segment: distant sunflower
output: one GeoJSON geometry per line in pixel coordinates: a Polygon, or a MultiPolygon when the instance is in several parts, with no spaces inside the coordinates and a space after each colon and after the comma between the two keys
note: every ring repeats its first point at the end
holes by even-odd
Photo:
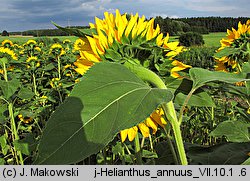
{"type": "Polygon", "coordinates": [[[9,49],[9,48],[0,47],[0,58],[5,57],[12,58],[13,60],[17,60],[17,57],[14,51],[9,49]]]}
{"type": "Polygon", "coordinates": [[[12,41],[7,39],[6,39],[2,41],[2,46],[6,48],[12,47],[14,45],[12,41]]]}
{"type": "Polygon", "coordinates": [[[63,47],[61,47],[63,46],[58,43],[53,44],[50,48],[50,54],[52,54],[56,56],[61,56],[65,54],[65,51],[63,47]]]}
{"type": "Polygon", "coordinates": [[[26,124],[31,123],[33,119],[32,117],[28,117],[28,116],[23,117],[23,115],[21,114],[19,114],[18,117],[20,121],[26,124]]]}
{"type": "Polygon", "coordinates": [[[71,40],[67,39],[65,39],[65,41],[64,39],[62,43],[65,44],[71,43],[71,40]]]}
{"type": "Polygon", "coordinates": [[[31,39],[27,41],[24,45],[25,46],[27,46],[36,45],[37,43],[35,40],[31,39]]]}
{"type": "MultiPolygon", "coordinates": [[[[245,25],[240,22],[238,24],[238,28],[236,29],[232,28],[232,30],[227,29],[227,34],[226,38],[222,38],[220,41],[221,45],[221,47],[216,51],[219,52],[228,47],[236,49],[241,49],[244,51],[245,51],[243,46],[245,43],[249,43],[250,35],[250,20],[248,20],[245,25]]],[[[219,71],[232,72],[240,72],[240,61],[241,61],[245,62],[244,57],[239,57],[239,54],[235,55],[231,54],[233,55],[224,56],[219,58],[214,57],[217,64],[215,66],[215,70],[219,71]]]]}
{"type": "MultiPolygon", "coordinates": [[[[151,63],[154,65],[158,63],[153,61],[157,60],[161,63],[153,68],[160,70],[163,65],[169,69],[169,73],[172,77],[179,78],[182,76],[177,72],[191,67],[180,62],[174,59],[176,55],[183,51],[183,47],[177,42],[168,42],[169,38],[169,34],[164,38],[162,32],[161,34],[159,24],[154,29],[154,19],[147,21],[144,15],[140,19],[139,14],[127,16],[127,14],[121,15],[118,9],[116,11],[116,16],[107,12],[104,13],[105,18],[102,20],[96,17],[95,20],[95,24],[90,23],[90,28],[95,32],[90,36],[86,36],[86,39],[79,39],[75,41],[74,48],[75,51],[79,51],[79,55],[77,60],[74,64],[78,67],[74,70],[83,75],[93,64],[104,60],[115,61],[122,63],[128,60],[143,62],[143,66],[151,63]],[[158,53],[152,54],[153,50],[158,53]]],[[[150,133],[150,128],[152,129],[154,134],[157,130],[159,125],[163,127],[167,124],[163,117],[163,111],[160,109],[154,112],[143,122],[131,128],[120,131],[122,142],[127,138],[132,142],[139,129],[144,137],[148,137],[150,133]]]]}
{"type": "Polygon", "coordinates": [[[237,30],[233,28],[232,29],[232,30],[227,29],[227,37],[222,39],[221,41],[220,39],[221,47],[217,50],[219,51],[225,48],[225,47],[229,47],[233,45],[240,37],[241,39],[241,35],[242,36],[250,33],[250,20],[249,20],[245,23],[247,24],[242,24],[240,21],[238,24],[238,28],[237,30]]]}

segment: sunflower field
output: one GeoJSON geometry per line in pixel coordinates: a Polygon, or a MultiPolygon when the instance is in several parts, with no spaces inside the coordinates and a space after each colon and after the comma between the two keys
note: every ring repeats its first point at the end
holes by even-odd
{"type": "MultiPolygon", "coordinates": [[[[115,14],[104,12],[104,19],[95,18],[95,23],[90,23],[90,29],[70,29],[61,27],[55,24],[59,28],[80,38],[74,41],[66,39],[59,43],[48,43],[42,39],[30,40],[23,44],[13,42],[7,39],[1,42],[0,55],[0,164],[14,165],[33,164],[101,164],[120,165],[189,164],[250,164],[250,19],[244,25],[239,21],[238,28],[227,31],[227,36],[220,41],[221,45],[215,52],[210,63],[196,63],[199,67],[187,64],[191,59],[185,61],[177,60],[181,53],[190,52],[189,48],[180,45],[178,41],[170,41],[168,33],[162,33],[159,26],[154,23],[154,19],[147,20],[145,16],[121,14],[117,9],[115,14]]],[[[208,50],[201,47],[195,47],[203,53],[208,50]]]]}

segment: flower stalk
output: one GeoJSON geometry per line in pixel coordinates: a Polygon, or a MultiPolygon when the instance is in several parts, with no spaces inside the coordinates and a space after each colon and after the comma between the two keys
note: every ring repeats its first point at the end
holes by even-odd
{"type": "MultiPolygon", "coordinates": [[[[180,160],[182,165],[186,165],[188,164],[184,147],[183,138],[182,140],[181,130],[180,125],[181,127],[181,122],[179,122],[177,117],[173,102],[171,101],[167,103],[162,103],[162,105],[161,105],[167,118],[170,122],[172,126],[173,131],[175,140],[176,140],[176,144],[180,160]]],[[[165,84],[158,75],[153,72],[150,70],[141,66],[134,64],[130,62],[126,62],[124,65],[133,72],[144,81],[148,82],[149,83],[158,88],[163,89],[167,89],[166,85],[165,84]]]]}

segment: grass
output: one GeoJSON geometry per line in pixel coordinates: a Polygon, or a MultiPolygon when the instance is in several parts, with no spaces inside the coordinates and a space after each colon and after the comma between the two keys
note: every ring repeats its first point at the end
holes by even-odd
{"type": "MultiPolygon", "coordinates": [[[[210,47],[219,47],[220,45],[220,40],[225,37],[226,37],[226,33],[224,32],[220,32],[216,33],[211,33],[204,35],[203,36],[205,42],[205,46],[210,47]]],[[[0,41],[1,43],[4,39],[8,39],[15,43],[24,43],[30,39],[35,39],[40,38],[42,37],[14,37],[16,36],[4,37],[0,36],[0,41]]],[[[61,40],[62,41],[66,39],[70,39],[72,42],[76,40],[79,37],[73,36],[51,36],[53,37],[48,36],[48,38],[57,38],[61,40]]],[[[178,36],[170,36],[170,41],[178,41],[178,36]]]]}
{"type": "MultiPolygon", "coordinates": [[[[221,39],[226,37],[226,33],[224,32],[217,32],[215,33],[211,33],[203,35],[203,38],[205,42],[204,46],[209,47],[220,47],[220,41],[221,39]]],[[[170,40],[168,41],[178,41],[179,36],[170,36],[170,40]]]]}
{"type": "MultiPolygon", "coordinates": [[[[3,36],[0,36],[0,42],[1,42],[6,39],[8,39],[12,41],[14,43],[16,43],[21,44],[26,42],[31,39],[34,39],[35,40],[39,38],[43,38],[42,37],[38,37],[24,36],[11,36],[7,37],[3,36]]],[[[74,41],[79,37],[73,36],[51,36],[53,37],[49,36],[47,37],[52,39],[55,38],[61,39],[60,40],[62,41],[66,39],[71,39],[69,40],[74,41]]]]}
{"type": "Polygon", "coordinates": [[[203,38],[205,42],[205,46],[210,47],[220,47],[220,41],[221,39],[226,37],[226,33],[224,32],[220,32],[216,33],[211,33],[204,35],[203,34],[203,38]]]}

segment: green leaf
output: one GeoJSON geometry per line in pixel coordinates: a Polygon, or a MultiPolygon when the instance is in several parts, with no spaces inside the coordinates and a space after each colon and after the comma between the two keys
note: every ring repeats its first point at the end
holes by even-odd
{"type": "Polygon", "coordinates": [[[19,91],[17,96],[22,99],[30,99],[35,95],[33,91],[31,89],[23,87],[21,87],[20,91],[19,91]]]}
{"type": "Polygon", "coordinates": [[[18,79],[14,78],[13,79],[7,82],[2,80],[0,80],[0,86],[3,92],[4,97],[7,99],[9,99],[17,90],[20,86],[20,83],[18,79]]]}
{"type": "MultiPolygon", "coordinates": [[[[211,97],[212,96],[210,96],[205,92],[200,92],[196,94],[194,94],[192,95],[189,100],[187,104],[187,105],[191,106],[204,107],[216,107],[216,106],[211,97]]],[[[180,92],[176,95],[175,100],[174,102],[180,105],[183,105],[185,100],[187,96],[187,95],[184,94],[180,92]]]]}
{"type": "Polygon", "coordinates": [[[4,104],[0,103],[0,123],[3,124],[5,120],[6,116],[4,114],[5,111],[8,110],[7,104],[4,104]]]}
{"type": "Polygon", "coordinates": [[[247,155],[250,149],[250,142],[246,142],[248,143],[226,143],[213,146],[210,147],[198,145],[189,144],[185,144],[187,156],[189,159],[189,164],[196,165],[238,165],[245,161],[249,156],[247,155]]]}
{"type": "Polygon", "coordinates": [[[5,155],[7,154],[10,147],[7,143],[6,137],[4,135],[0,137],[0,143],[2,154],[5,155]]]}
{"type": "Polygon", "coordinates": [[[89,36],[93,36],[93,34],[97,34],[95,29],[85,29],[69,28],[65,28],[60,26],[53,22],[51,23],[53,24],[59,29],[75,36],[82,37],[89,36]]]}
{"type": "Polygon", "coordinates": [[[216,81],[218,81],[228,83],[234,83],[244,81],[250,81],[250,78],[247,78],[247,75],[244,73],[240,74],[228,73],[224,72],[210,71],[205,69],[199,68],[191,68],[189,71],[190,77],[193,82],[193,88],[197,88],[204,85],[209,82],[216,81]]]}
{"type": "Polygon", "coordinates": [[[169,90],[163,89],[151,88],[124,66],[116,63],[101,62],[95,65],[84,75],[82,79],[74,88],[70,96],[61,104],[48,121],[38,148],[38,156],[34,164],[69,164],[78,162],[97,152],[110,142],[119,131],[133,126],[139,123],[145,119],[163,102],[169,102],[172,98],[172,94],[169,90]]]}
{"type": "Polygon", "coordinates": [[[248,159],[244,161],[241,165],[250,165],[250,158],[248,158],[248,159]]]}
{"type": "Polygon", "coordinates": [[[250,137],[248,129],[250,127],[250,123],[243,122],[238,120],[239,121],[225,121],[221,123],[217,126],[215,130],[213,130],[210,134],[210,136],[220,137],[222,136],[226,136],[229,141],[234,142],[248,142],[250,141],[250,137]]]}
{"type": "Polygon", "coordinates": [[[20,140],[15,140],[13,143],[14,146],[16,150],[21,152],[22,153],[26,155],[30,155],[29,148],[29,147],[28,143],[24,142],[23,142],[20,140]]]}
{"type": "Polygon", "coordinates": [[[5,162],[4,158],[0,158],[0,165],[4,165],[5,163],[5,162]]]}
{"type": "Polygon", "coordinates": [[[153,152],[146,150],[142,150],[142,157],[147,158],[158,158],[157,154],[154,152],[153,152]]]}
{"type": "Polygon", "coordinates": [[[117,51],[111,49],[107,49],[105,52],[105,57],[106,59],[110,59],[116,62],[119,62],[120,59],[121,61],[122,57],[117,51]]]}
{"type": "Polygon", "coordinates": [[[223,58],[221,57],[232,55],[239,52],[239,50],[235,48],[231,47],[225,47],[225,48],[214,54],[214,57],[219,58],[223,58]]]}

